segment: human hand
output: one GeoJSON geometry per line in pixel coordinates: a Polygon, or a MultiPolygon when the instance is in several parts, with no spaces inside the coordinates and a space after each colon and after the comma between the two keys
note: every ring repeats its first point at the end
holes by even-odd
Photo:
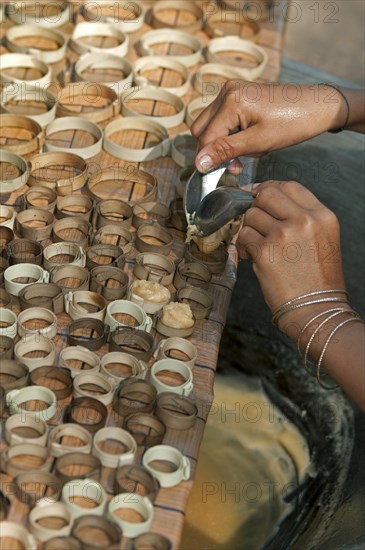
{"type": "Polygon", "coordinates": [[[335,214],[318,201],[312,193],[297,182],[277,182],[269,181],[256,186],[252,194],[256,197],[252,207],[246,212],[237,243],[239,256],[253,259],[253,269],[259,281],[266,302],[272,312],[287,301],[310,292],[328,289],[345,289],[340,248],[340,235],[339,224],[335,214]]]}
{"type": "MultiPolygon", "coordinates": [[[[269,83],[262,84],[239,80],[228,80],[217,97],[199,116],[191,128],[192,133],[199,141],[199,151],[196,158],[196,167],[201,172],[205,172],[239,156],[259,157],[268,152],[301,142],[329,130],[341,127],[347,115],[347,108],[343,98],[338,91],[325,85],[310,86],[269,83]]],[[[236,161],[228,168],[232,173],[237,175],[243,167],[236,161]]]]}
{"type": "Polygon", "coordinates": [[[305,306],[288,311],[279,317],[277,323],[282,332],[294,340],[313,360],[317,360],[317,380],[321,381],[321,365],[342,388],[365,412],[364,379],[364,367],[365,333],[363,321],[356,317],[344,294],[345,289],[340,248],[339,224],[335,214],[318,201],[314,195],[297,182],[275,182],[271,181],[255,186],[253,194],[256,198],[251,208],[246,212],[238,241],[238,249],[241,257],[252,257],[253,268],[258,278],[266,302],[273,313],[288,301],[302,296],[327,290],[339,290],[330,294],[328,300],[336,299],[336,303],[315,301],[317,297],[326,299],[324,293],[302,302],[305,306]]]}

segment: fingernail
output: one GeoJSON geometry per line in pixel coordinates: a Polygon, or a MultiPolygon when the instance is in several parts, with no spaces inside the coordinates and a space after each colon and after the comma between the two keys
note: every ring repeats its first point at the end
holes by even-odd
{"type": "Polygon", "coordinates": [[[208,155],[204,155],[199,159],[197,159],[197,161],[200,167],[200,171],[203,173],[205,173],[211,170],[214,166],[214,164],[212,158],[208,155]]]}
{"type": "Polygon", "coordinates": [[[252,190],[256,190],[261,184],[262,183],[256,183],[252,184],[252,190]]]}

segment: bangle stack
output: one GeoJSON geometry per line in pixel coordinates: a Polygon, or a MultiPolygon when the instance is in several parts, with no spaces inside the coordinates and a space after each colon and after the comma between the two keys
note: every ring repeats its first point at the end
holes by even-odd
{"type": "Polygon", "coordinates": [[[348,294],[345,290],[341,289],[328,289],[320,291],[312,292],[292,299],[288,301],[275,310],[272,318],[272,322],[277,325],[281,317],[285,314],[300,308],[318,304],[334,302],[347,303],[348,305],[348,294]],[[346,298],[334,297],[316,298],[316,296],[327,295],[329,294],[344,294],[346,298]]]}
{"type": "MultiPolygon", "coordinates": [[[[321,322],[317,323],[304,349],[304,353],[303,357],[306,370],[317,378],[318,383],[325,389],[336,389],[337,385],[328,386],[322,382],[321,375],[321,368],[326,351],[334,336],[340,328],[349,323],[354,322],[363,322],[359,315],[352,309],[338,306],[318,313],[313,317],[303,326],[297,339],[297,347],[299,354],[302,354],[301,345],[302,338],[311,325],[322,318],[321,322]],[[311,346],[315,339],[323,328],[333,319],[340,315],[349,315],[349,318],[340,321],[330,332],[327,336],[315,367],[314,374],[309,368],[309,354],[311,346]]],[[[345,290],[335,289],[327,289],[306,294],[289,300],[274,311],[272,319],[273,323],[277,325],[281,317],[287,313],[295,310],[304,307],[326,303],[334,303],[349,304],[348,298],[348,294],[345,290]],[[336,296],[327,296],[331,294],[343,294],[344,298],[336,296]],[[325,297],[319,297],[325,295],[325,297]]]]}

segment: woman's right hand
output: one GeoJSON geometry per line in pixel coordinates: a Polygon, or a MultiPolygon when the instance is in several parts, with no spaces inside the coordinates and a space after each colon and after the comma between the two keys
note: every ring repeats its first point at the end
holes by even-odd
{"type": "MultiPolygon", "coordinates": [[[[241,155],[254,157],[304,141],[329,130],[343,127],[347,117],[347,105],[341,94],[334,88],[324,85],[303,86],[299,84],[255,83],[242,80],[230,80],[225,83],[217,97],[199,116],[191,128],[192,133],[199,141],[199,151],[196,158],[196,167],[201,172],[205,172],[241,155]]],[[[230,171],[237,174],[242,166],[236,161],[229,167],[230,171]]]]}

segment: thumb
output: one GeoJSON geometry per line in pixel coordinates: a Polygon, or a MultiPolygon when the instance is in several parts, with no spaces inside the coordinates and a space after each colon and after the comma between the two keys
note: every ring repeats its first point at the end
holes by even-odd
{"type": "Polygon", "coordinates": [[[195,163],[198,171],[204,173],[218,167],[223,163],[241,156],[260,156],[265,153],[262,149],[262,138],[260,141],[260,132],[256,125],[231,135],[220,137],[205,146],[198,152],[195,163]]]}

